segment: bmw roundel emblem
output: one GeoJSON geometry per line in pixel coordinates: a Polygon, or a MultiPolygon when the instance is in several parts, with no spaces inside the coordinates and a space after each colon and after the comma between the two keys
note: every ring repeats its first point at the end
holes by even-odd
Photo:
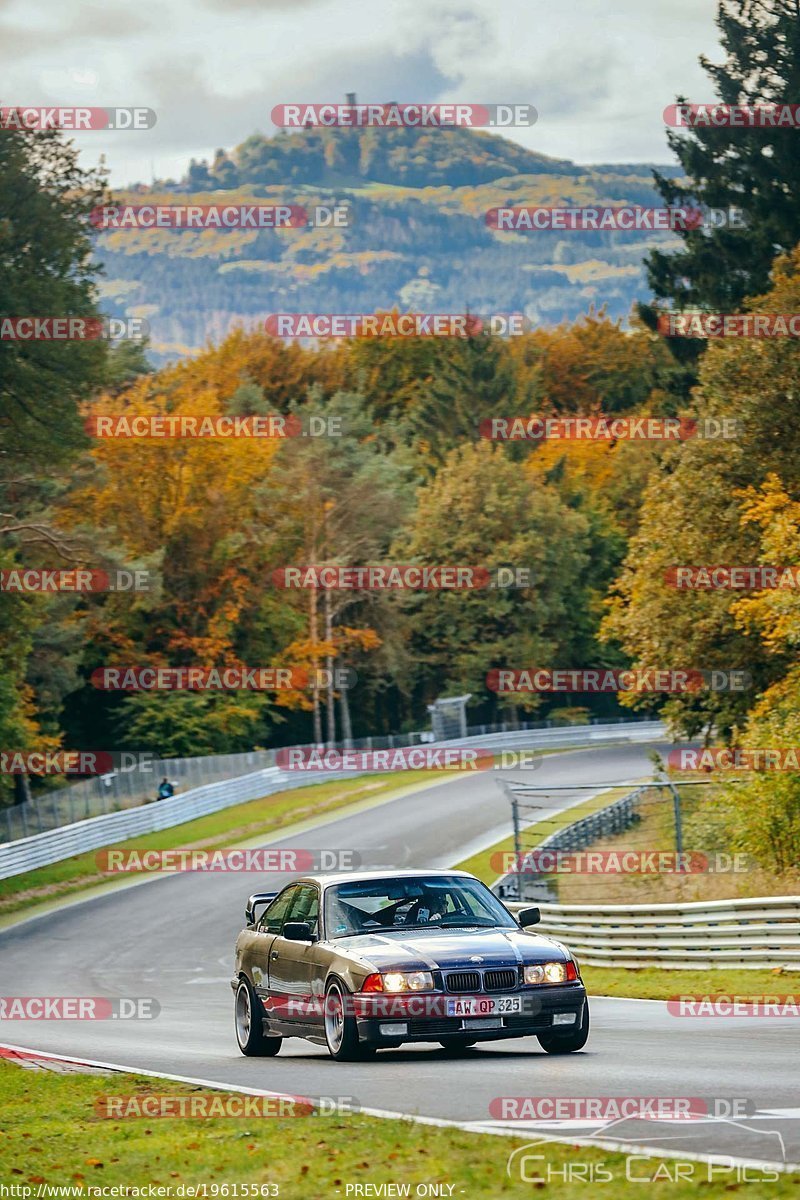
{"type": "Polygon", "coordinates": [[[470,956],[470,961],[474,963],[482,963],[484,960],[482,956],[476,955],[470,956]]]}

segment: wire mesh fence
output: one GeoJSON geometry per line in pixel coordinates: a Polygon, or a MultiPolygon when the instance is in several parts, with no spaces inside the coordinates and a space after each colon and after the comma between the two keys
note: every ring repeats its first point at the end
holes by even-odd
{"type": "MultiPolygon", "coordinates": [[[[276,749],[268,749],[225,755],[163,759],[155,759],[145,755],[130,755],[138,760],[129,767],[42,792],[29,801],[0,809],[0,840],[12,841],[85,819],[143,805],[157,800],[160,781],[166,777],[176,795],[209,784],[231,779],[276,766],[276,749]]],[[[388,748],[418,744],[421,735],[409,734],[362,740],[363,748],[388,748]]]]}
{"type": "Polygon", "coordinates": [[[136,762],[127,768],[44,791],[27,802],[2,809],[0,831],[7,842],[89,818],[138,806],[156,800],[160,779],[167,778],[177,792],[246,774],[274,764],[274,751],[254,751],[245,753],[198,758],[156,759],[136,754],[136,762]]]}
{"type": "Polygon", "coordinates": [[[731,850],[732,809],[724,791],[714,784],[698,781],[686,785],[655,781],[632,789],[619,788],[597,795],[597,787],[584,789],[593,796],[575,801],[564,793],[582,789],[541,789],[504,781],[503,785],[510,800],[515,849],[499,856],[493,864],[502,878],[495,888],[503,898],[570,904],[609,904],[685,897],[703,876],[702,894],[734,894],[737,877],[759,871],[753,856],[731,850]],[[711,875],[719,884],[708,884],[711,875]]]}

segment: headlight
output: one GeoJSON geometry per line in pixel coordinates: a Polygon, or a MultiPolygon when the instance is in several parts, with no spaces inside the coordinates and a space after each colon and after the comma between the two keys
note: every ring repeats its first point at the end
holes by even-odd
{"type": "Polygon", "coordinates": [[[417,971],[413,972],[393,972],[383,975],[384,990],[389,993],[414,992],[433,990],[434,985],[432,973],[425,971],[417,971]]]}
{"type": "Polygon", "coordinates": [[[550,962],[542,964],[530,965],[524,968],[524,984],[533,985],[543,983],[562,983],[567,981],[567,972],[566,965],[562,962],[550,962]]]}

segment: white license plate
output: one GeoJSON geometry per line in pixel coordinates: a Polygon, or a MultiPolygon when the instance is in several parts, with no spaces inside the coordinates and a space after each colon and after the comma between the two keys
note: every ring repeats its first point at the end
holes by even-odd
{"type": "Polygon", "coordinates": [[[447,999],[447,1016],[464,1017],[482,1017],[517,1013],[521,1012],[522,998],[519,996],[471,997],[447,999]]]}

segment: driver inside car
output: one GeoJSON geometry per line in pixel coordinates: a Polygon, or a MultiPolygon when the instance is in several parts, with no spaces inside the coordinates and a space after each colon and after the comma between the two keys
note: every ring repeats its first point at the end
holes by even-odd
{"type": "Polygon", "coordinates": [[[409,909],[404,920],[403,924],[426,924],[441,921],[448,911],[446,893],[435,891],[430,891],[423,897],[417,900],[409,909]]]}

